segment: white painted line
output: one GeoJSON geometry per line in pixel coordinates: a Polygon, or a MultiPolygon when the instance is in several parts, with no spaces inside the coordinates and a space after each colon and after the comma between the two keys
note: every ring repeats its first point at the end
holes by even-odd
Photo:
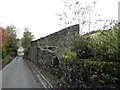
{"type": "Polygon", "coordinates": [[[44,88],[47,88],[45,84],[41,79],[39,75],[37,74],[35,70],[33,70],[34,72],[35,73],[42,84],[44,88]]]}
{"type": "Polygon", "coordinates": [[[48,82],[50,81],[46,80],[46,78],[36,69],[38,68],[35,68],[45,81],[49,84],[52,89],[54,87],[48,82]]]}

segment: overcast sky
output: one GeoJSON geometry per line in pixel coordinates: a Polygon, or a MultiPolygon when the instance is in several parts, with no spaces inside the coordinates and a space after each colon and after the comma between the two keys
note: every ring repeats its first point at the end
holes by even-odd
{"type": "MultiPolygon", "coordinates": [[[[64,27],[62,26],[58,26],[59,22],[60,23],[59,19],[56,15],[57,13],[62,12],[63,8],[63,4],[62,0],[0,0],[0,26],[5,27],[12,24],[16,26],[19,30],[17,31],[19,39],[20,38],[21,38],[25,27],[29,27],[30,31],[34,34],[36,39],[43,37],[52,33],[58,31],[64,27]]],[[[95,13],[100,14],[100,19],[118,19],[118,1],[120,0],[87,0],[90,1],[88,2],[96,1],[95,13]]],[[[68,0],[66,1],[70,1],[72,0],[68,0]]],[[[88,1],[86,0],[82,0],[84,1],[88,1]]]]}

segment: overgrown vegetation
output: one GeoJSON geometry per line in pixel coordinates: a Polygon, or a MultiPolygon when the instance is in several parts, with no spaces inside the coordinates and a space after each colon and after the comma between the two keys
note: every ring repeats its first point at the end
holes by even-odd
{"type": "Polygon", "coordinates": [[[117,25],[107,30],[100,31],[90,34],[81,35],[77,34],[73,36],[72,45],[71,43],[71,48],[64,50],[63,49],[63,53],[61,53],[62,58],[61,56],[62,63],[57,70],[57,74],[55,74],[57,77],[59,81],[59,84],[64,87],[71,87],[76,88],[74,87],[87,88],[93,88],[98,87],[103,88],[112,88],[119,87],[120,79],[120,59],[119,52],[120,48],[118,47],[119,43],[118,38],[118,33],[119,29],[117,25]]]}
{"type": "Polygon", "coordinates": [[[120,79],[120,58],[119,54],[120,48],[117,46],[119,46],[118,35],[120,28],[116,25],[108,29],[96,31],[91,33],[92,32],[82,35],[77,33],[70,38],[68,39],[72,41],[69,41],[70,44],[69,47],[65,47],[58,51],[56,50],[54,54],[50,53],[51,50],[46,50],[38,48],[39,47],[39,43],[36,44],[36,41],[33,45],[31,42],[31,50],[26,53],[25,56],[26,58],[28,53],[29,55],[29,60],[30,58],[32,62],[38,65],[45,71],[49,72],[57,78],[57,80],[58,84],[62,87],[69,88],[117,88],[119,87],[120,79]],[[53,67],[53,65],[54,55],[58,57],[59,61],[59,65],[56,66],[58,67],[53,67]],[[35,53],[34,56],[30,56],[29,52],[34,49],[36,49],[31,53],[35,53]]]}
{"type": "MultiPolygon", "coordinates": [[[[63,0],[64,5],[64,9],[63,12],[59,13],[58,14],[60,20],[62,20],[65,27],[71,24],[72,23],[77,22],[79,25],[79,33],[81,34],[74,34],[72,38],[68,38],[67,36],[60,36],[62,37],[66,37],[70,44],[71,43],[70,47],[68,47],[63,44],[64,48],[59,48],[62,49],[56,52],[56,56],[58,56],[60,63],[57,67],[51,67],[53,63],[48,64],[43,58],[45,58],[46,54],[45,55],[37,52],[37,53],[36,57],[38,57],[37,54],[42,54],[39,56],[42,56],[42,60],[39,58],[35,61],[33,57],[30,58],[34,60],[32,61],[35,62],[42,68],[44,67],[44,70],[51,73],[52,74],[57,78],[58,82],[61,87],[69,88],[118,88],[120,83],[120,29],[116,23],[114,22],[109,22],[111,23],[107,22],[112,20],[107,20],[105,21],[106,25],[104,25],[102,29],[100,26],[100,30],[90,32],[93,23],[97,27],[99,26],[98,21],[102,22],[102,24],[104,20],[96,20],[95,22],[92,22],[93,17],[97,15],[93,15],[92,11],[94,10],[96,2],[92,2],[91,6],[90,4],[84,6],[80,1],[76,0],[73,1],[73,3],[67,4],[68,0],[63,0]],[[84,34],[84,29],[86,29],[88,33],[84,34]],[[70,17],[71,13],[74,16],[70,17]],[[108,27],[112,27],[110,28],[108,30],[108,27]]],[[[47,57],[46,59],[47,59],[51,62],[52,62],[52,58],[47,57]]],[[[39,45],[35,45],[32,47],[37,46],[38,51],[39,45]]],[[[62,41],[59,43],[62,44],[62,41]]],[[[55,45],[54,42],[53,45],[55,45]]],[[[50,56],[50,54],[47,55],[50,56]]]]}
{"type": "Polygon", "coordinates": [[[82,6],[84,4],[79,1],[76,1],[76,0],[72,3],[67,3],[67,0],[63,0],[64,6],[64,12],[58,14],[58,15],[60,18],[60,20],[63,20],[65,26],[77,20],[79,24],[80,27],[79,32],[80,30],[80,34],[77,34],[73,36],[71,45],[72,46],[60,52],[66,52],[64,53],[60,53],[60,59],[62,63],[61,64],[57,70],[57,74],[55,74],[57,77],[59,81],[59,84],[64,87],[81,87],[85,88],[92,87],[90,88],[99,87],[106,87],[110,88],[115,87],[119,87],[120,79],[120,62],[120,36],[120,29],[117,24],[116,26],[116,21],[106,20],[104,26],[99,30],[90,32],[91,24],[94,23],[95,26],[100,25],[96,23],[98,23],[99,19],[94,22],[91,22],[92,18],[94,18],[95,15],[91,16],[93,10],[95,6],[96,2],[93,2],[93,6],[90,5],[82,6]],[[76,18],[72,17],[73,21],[67,21],[67,18],[71,18],[68,13],[74,14],[76,18]],[[83,35],[84,29],[84,25],[87,31],[89,31],[89,32],[83,35]],[[89,19],[85,19],[88,18],[85,16],[88,16],[89,19]],[[74,9],[73,12],[72,11],[71,13],[72,9],[74,9]],[[75,8],[73,7],[74,5],[75,7],[75,8]],[[73,56],[75,57],[70,57],[73,56]],[[68,8],[68,12],[67,10],[68,8]]]}
{"type": "Polygon", "coordinates": [[[2,27],[1,31],[2,43],[1,42],[2,46],[2,67],[3,67],[9,63],[17,54],[18,44],[17,46],[18,42],[18,41],[16,33],[16,27],[12,25],[11,26],[7,26],[4,30],[2,27]]]}

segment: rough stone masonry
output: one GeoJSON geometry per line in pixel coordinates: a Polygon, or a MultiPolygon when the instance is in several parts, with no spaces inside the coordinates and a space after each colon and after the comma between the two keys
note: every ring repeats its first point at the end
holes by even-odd
{"type": "Polygon", "coordinates": [[[57,52],[59,52],[59,51],[64,49],[65,48],[70,46],[70,38],[77,33],[79,33],[79,25],[77,24],[66,28],[54,33],[47,36],[31,42],[31,44],[29,48],[28,55],[28,59],[33,62],[39,65],[44,70],[49,70],[52,66],[54,64],[53,60],[55,56],[56,57],[57,56],[59,60],[59,58],[57,52]]]}

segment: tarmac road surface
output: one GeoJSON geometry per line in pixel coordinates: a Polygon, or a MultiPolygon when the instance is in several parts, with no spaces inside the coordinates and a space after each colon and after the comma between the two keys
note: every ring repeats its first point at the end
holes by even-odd
{"type": "Polygon", "coordinates": [[[34,77],[34,76],[31,71],[28,67],[26,63],[24,61],[22,57],[18,57],[13,60],[13,61],[3,68],[2,73],[2,88],[41,88],[41,87],[40,83],[37,83],[37,82],[34,77]]]}

